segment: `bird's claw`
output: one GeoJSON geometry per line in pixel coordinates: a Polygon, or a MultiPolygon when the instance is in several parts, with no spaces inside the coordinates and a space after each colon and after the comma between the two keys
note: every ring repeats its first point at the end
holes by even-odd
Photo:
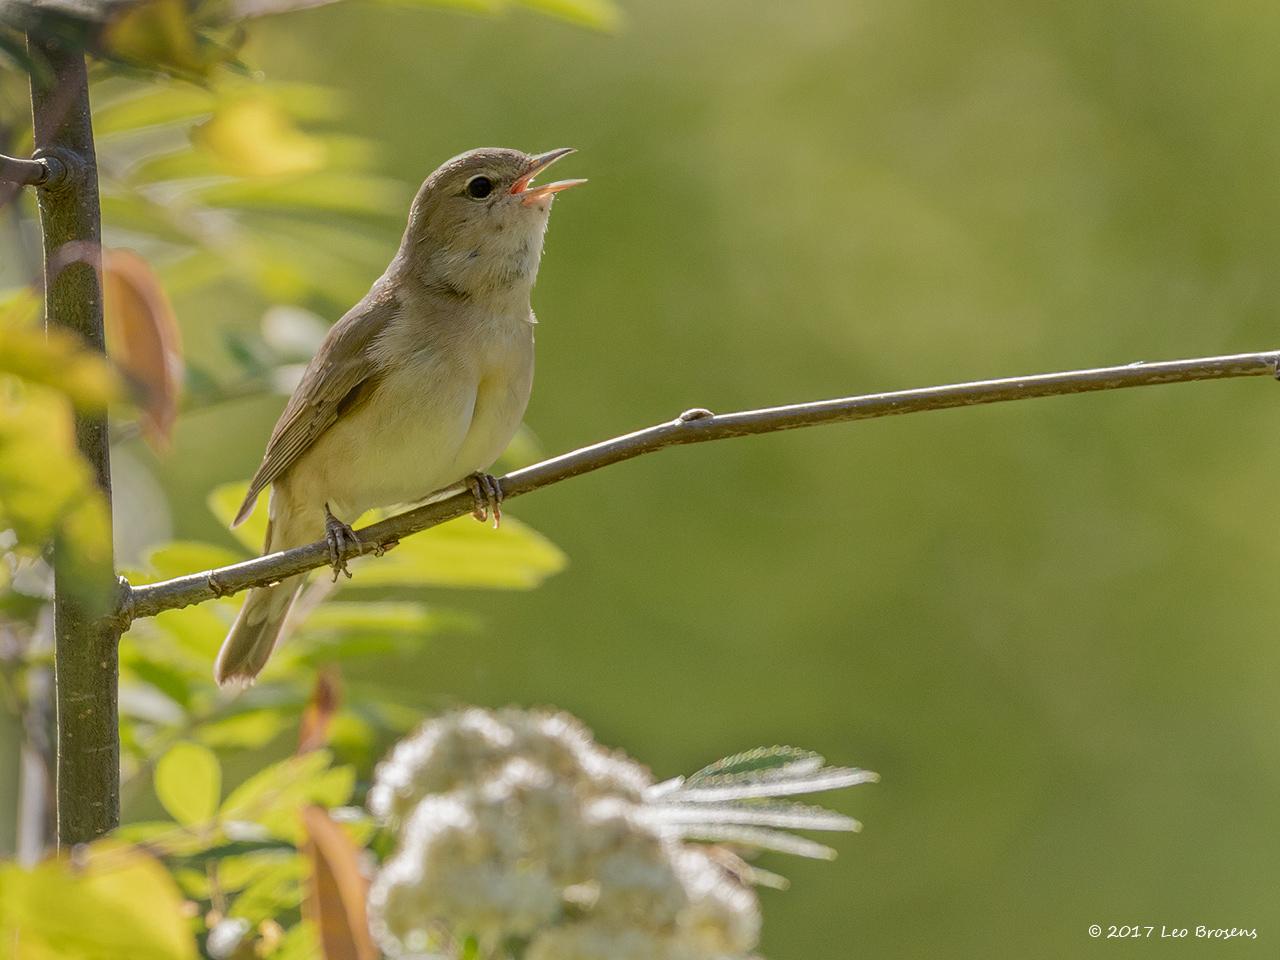
{"type": "Polygon", "coordinates": [[[325,539],[328,546],[330,562],[333,572],[333,582],[337,582],[339,575],[344,573],[349,580],[352,576],[347,566],[345,555],[349,550],[360,550],[361,542],[351,526],[334,517],[327,502],[324,507],[325,513],[325,539]]]}
{"type": "Polygon", "coordinates": [[[504,496],[501,486],[497,478],[490,474],[477,472],[467,477],[466,482],[474,501],[473,517],[480,522],[486,522],[492,514],[494,529],[499,528],[501,520],[501,506],[504,496]]]}

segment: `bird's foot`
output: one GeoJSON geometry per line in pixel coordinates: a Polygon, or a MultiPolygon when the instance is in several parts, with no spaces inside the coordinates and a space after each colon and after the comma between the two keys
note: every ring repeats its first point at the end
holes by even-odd
{"type": "Polygon", "coordinates": [[[501,520],[501,506],[504,496],[501,486],[497,478],[487,473],[477,472],[466,477],[466,485],[474,500],[473,516],[480,522],[486,522],[492,514],[494,529],[499,528],[501,520]]]}
{"type": "Polygon", "coordinates": [[[372,550],[374,557],[380,557],[398,545],[400,541],[397,539],[393,539],[375,545],[372,550]]]}
{"type": "Polygon", "coordinates": [[[325,515],[325,537],[329,550],[330,564],[333,570],[333,582],[337,582],[339,574],[344,574],[350,579],[352,575],[347,566],[344,554],[350,549],[360,550],[361,542],[350,525],[343,522],[334,516],[326,502],[324,507],[325,515]]]}

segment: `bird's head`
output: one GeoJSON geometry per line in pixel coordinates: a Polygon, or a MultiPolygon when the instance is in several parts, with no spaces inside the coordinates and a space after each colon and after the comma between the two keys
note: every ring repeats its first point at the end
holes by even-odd
{"type": "Polygon", "coordinates": [[[558,192],[586,182],[580,178],[535,185],[533,179],[556,161],[575,151],[568,147],[533,155],[506,148],[479,148],[446,161],[428,177],[415,197],[401,253],[411,270],[426,283],[454,296],[470,297],[532,284],[535,278],[553,198],[558,192]]]}

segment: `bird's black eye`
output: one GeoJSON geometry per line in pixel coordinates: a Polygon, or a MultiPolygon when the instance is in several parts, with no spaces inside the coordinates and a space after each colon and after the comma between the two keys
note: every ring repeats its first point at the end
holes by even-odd
{"type": "Polygon", "coordinates": [[[468,180],[465,188],[467,193],[471,198],[478,199],[482,199],[488,196],[491,192],[493,188],[492,182],[488,177],[481,175],[477,175],[468,180]]]}

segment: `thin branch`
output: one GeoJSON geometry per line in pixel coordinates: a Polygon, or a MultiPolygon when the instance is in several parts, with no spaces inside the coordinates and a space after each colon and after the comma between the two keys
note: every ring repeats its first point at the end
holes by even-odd
{"type": "MultiPolygon", "coordinates": [[[[669,447],[840,422],[861,420],[965,406],[1190,381],[1280,375],[1280,350],[1256,353],[1119,366],[929,387],[716,415],[701,409],[686,411],[676,419],[595,444],[507,474],[498,481],[507,499],[619,462],[669,447]]],[[[132,588],[123,580],[118,619],[122,627],[134,620],[278,581],[329,564],[328,546],[320,542],[213,570],[132,588]]],[[[377,552],[408,536],[471,512],[474,504],[470,493],[460,492],[369,525],[358,531],[361,546],[347,551],[346,558],[377,552]]]]}
{"type": "Polygon", "coordinates": [[[15,158],[0,154],[0,180],[24,186],[49,186],[62,177],[63,165],[55,157],[45,157],[33,159],[15,158]]]}

